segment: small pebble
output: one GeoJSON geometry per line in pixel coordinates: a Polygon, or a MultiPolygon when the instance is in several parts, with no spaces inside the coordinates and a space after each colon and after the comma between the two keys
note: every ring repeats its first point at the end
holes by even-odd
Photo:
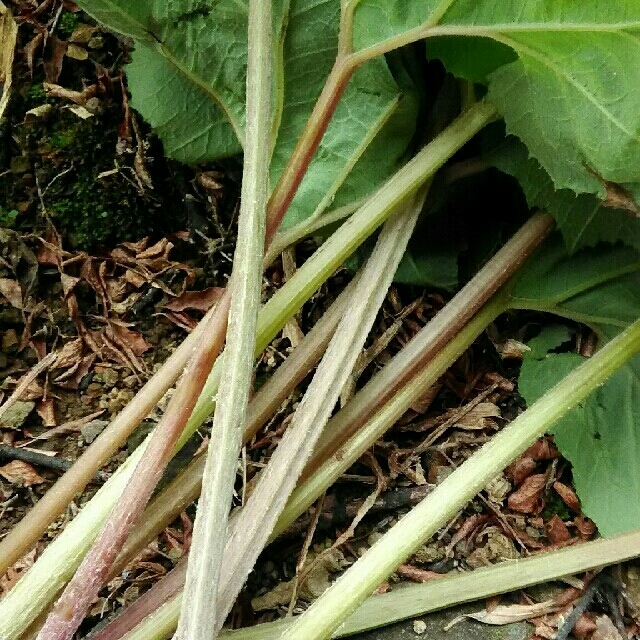
{"type": "Polygon", "coordinates": [[[426,632],[427,628],[427,626],[425,622],[421,620],[414,620],[413,623],[413,630],[416,635],[422,635],[426,632]]]}

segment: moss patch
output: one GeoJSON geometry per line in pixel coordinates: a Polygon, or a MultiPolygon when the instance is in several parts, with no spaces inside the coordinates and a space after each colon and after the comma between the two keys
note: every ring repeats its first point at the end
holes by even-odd
{"type": "Polygon", "coordinates": [[[118,139],[117,128],[122,112],[114,105],[99,116],[83,120],[67,109],[59,109],[46,121],[35,121],[21,126],[21,145],[28,155],[38,159],[40,165],[36,170],[46,209],[55,225],[65,236],[71,247],[92,251],[106,245],[114,245],[124,240],[134,240],[150,233],[175,230],[186,223],[179,215],[160,219],[161,200],[150,190],[141,188],[131,167],[131,156],[118,157],[116,151],[118,139]]]}

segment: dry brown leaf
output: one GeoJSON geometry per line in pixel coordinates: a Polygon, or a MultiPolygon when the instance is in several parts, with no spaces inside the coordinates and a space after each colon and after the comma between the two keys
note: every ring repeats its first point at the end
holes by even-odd
{"type": "Polygon", "coordinates": [[[69,41],[78,44],[87,45],[95,33],[100,30],[97,27],[86,24],[81,23],[76,25],[70,37],[69,36],[69,41]]]}
{"type": "Polygon", "coordinates": [[[110,278],[105,281],[107,295],[110,302],[110,308],[114,302],[121,302],[126,296],[128,288],[128,283],[123,278],[110,278]]]}
{"type": "Polygon", "coordinates": [[[470,618],[482,623],[486,624],[499,626],[528,620],[532,618],[536,617],[557,611],[558,606],[555,600],[549,600],[539,603],[524,605],[500,605],[492,609],[490,612],[485,610],[457,617],[444,627],[446,631],[466,618],[470,618]]]}
{"type": "Polygon", "coordinates": [[[193,309],[206,312],[215,304],[219,301],[225,290],[219,287],[212,287],[201,291],[186,291],[180,295],[163,305],[163,308],[176,312],[180,312],[186,309],[193,309]]]}
{"type": "Polygon", "coordinates": [[[525,451],[524,455],[527,455],[537,461],[550,460],[559,458],[560,456],[559,452],[556,447],[552,444],[548,438],[540,439],[525,451]]]}
{"type": "Polygon", "coordinates": [[[147,281],[147,278],[141,275],[134,270],[130,269],[126,269],[123,278],[135,287],[138,288],[142,287],[147,281]]]}
{"type": "Polygon", "coordinates": [[[582,515],[580,515],[574,519],[574,524],[579,534],[581,539],[588,540],[595,534],[596,530],[596,526],[594,522],[588,518],[582,515]]]}
{"type": "Polygon", "coordinates": [[[433,571],[422,569],[413,565],[403,563],[397,567],[396,572],[400,577],[416,582],[421,583],[427,582],[446,577],[446,574],[440,573],[433,571]]]}
{"type": "Polygon", "coordinates": [[[565,542],[571,538],[571,535],[567,527],[560,517],[556,513],[546,524],[547,537],[554,544],[565,542]]]}
{"type": "Polygon", "coordinates": [[[65,52],[66,56],[73,59],[81,61],[87,60],[89,56],[87,49],[81,46],[69,42],[65,52]]]}
{"type": "Polygon", "coordinates": [[[576,513],[580,513],[581,509],[578,496],[572,488],[556,480],[553,484],[554,489],[569,509],[576,513]]]}
{"type": "Polygon", "coordinates": [[[54,383],[64,388],[77,390],[81,381],[89,372],[95,361],[96,357],[96,353],[90,353],[77,362],[69,369],[54,380],[54,383]]]}
{"type": "Polygon", "coordinates": [[[43,86],[45,93],[49,96],[71,101],[79,105],[84,105],[88,100],[96,95],[99,87],[95,84],[90,85],[86,87],[81,91],[75,91],[52,83],[44,82],[43,86]]]}
{"type": "Polygon", "coordinates": [[[33,76],[35,55],[38,50],[44,41],[45,35],[44,30],[41,30],[25,45],[23,49],[30,74],[33,76]]]}
{"type": "Polygon", "coordinates": [[[508,499],[508,505],[512,510],[524,513],[539,513],[542,508],[541,499],[541,495],[545,488],[547,478],[545,474],[537,474],[527,477],[517,491],[511,494],[508,499]]]}
{"type": "Polygon", "coordinates": [[[168,255],[173,246],[173,245],[166,237],[151,246],[137,253],[136,258],[139,260],[154,260],[158,258],[168,259],[168,255]]]}
{"type": "Polygon", "coordinates": [[[35,548],[30,551],[22,558],[15,563],[4,575],[0,577],[0,594],[5,595],[18,581],[27,570],[34,564],[36,557],[37,549],[35,548]]]}
{"type": "Polygon", "coordinates": [[[55,361],[53,365],[54,368],[68,368],[77,365],[82,355],[83,349],[82,341],[79,337],[66,343],[58,353],[55,361]]]}
{"type": "Polygon", "coordinates": [[[514,339],[510,338],[502,342],[495,345],[499,355],[503,359],[509,359],[522,360],[524,353],[530,351],[530,347],[523,343],[514,339]]]}
{"type": "Polygon", "coordinates": [[[596,629],[592,636],[591,640],[623,640],[620,634],[609,617],[604,615],[596,617],[596,629]]]}
{"type": "Polygon", "coordinates": [[[91,422],[104,413],[104,410],[100,410],[81,418],[67,422],[51,429],[31,439],[29,443],[37,441],[45,441],[52,438],[80,431],[82,427],[91,422]]]}
{"type": "Polygon", "coordinates": [[[67,42],[60,39],[53,35],[50,35],[46,40],[45,51],[45,56],[43,60],[46,81],[50,83],[57,83],[61,73],[64,58],[67,48],[67,42]]]}
{"type": "Polygon", "coordinates": [[[141,355],[152,347],[139,332],[129,329],[127,325],[121,321],[110,319],[108,323],[107,333],[111,332],[115,339],[124,347],[132,352],[137,356],[141,355]]]}
{"type": "Polygon", "coordinates": [[[46,480],[40,476],[32,465],[23,461],[18,460],[14,460],[3,466],[0,466],[0,475],[13,485],[18,486],[27,487],[42,483],[46,480]]]}
{"type": "Polygon", "coordinates": [[[40,400],[36,405],[36,411],[41,418],[44,426],[48,428],[56,426],[54,402],[53,398],[50,396],[46,399],[40,400]]]}
{"type": "Polygon", "coordinates": [[[123,242],[122,246],[127,248],[135,254],[137,254],[143,251],[147,248],[149,241],[149,237],[145,237],[140,240],[136,242],[123,242]]]}
{"type": "Polygon", "coordinates": [[[2,294],[13,307],[22,310],[23,308],[22,292],[19,283],[15,280],[8,278],[0,278],[0,294],[2,294]]]}
{"type": "Polygon", "coordinates": [[[80,280],[80,278],[71,276],[64,273],[60,273],[62,287],[65,298],[71,293],[80,280]]]}
{"type": "Polygon", "coordinates": [[[523,455],[508,467],[506,471],[507,476],[512,478],[516,486],[521,485],[527,477],[529,477],[537,467],[537,463],[531,456],[523,455]]]}
{"type": "Polygon", "coordinates": [[[493,428],[497,426],[496,422],[491,418],[501,417],[501,413],[499,408],[495,404],[487,402],[482,402],[463,414],[456,422],[454,426],[465,429],[472,430],[481,430],[487,428],[493,428]]]}
{"type": "Polygon", "coordinates": [[[195,319],[190,317],[187,313],[174,312],[168,311],[170,312],[160,312],[157,314],[165,317],[179,327],[183,329],[188,332],[190,332],[196,327],[198,323],[195,319]]]}

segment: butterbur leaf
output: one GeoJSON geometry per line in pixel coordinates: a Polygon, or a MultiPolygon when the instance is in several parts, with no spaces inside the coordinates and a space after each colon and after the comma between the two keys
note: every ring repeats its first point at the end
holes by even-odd
{"type": "MultiPolygon", "coordinates": [[[[640,441],[636,416],[640,413],[640,357],[636,356],[598,388],[580,405],[566,414],[553,428],[556,443],[562,453],[572,464],[573,480],[585,514],[594,520],[603,535],[612,535],[635,529],[640,518],[640,503],[637,498],[640,488],[640,441]]],[[[532,341],[532,351],[525,355],[519,379],[519,390],[529,405],[533,403],[584,360],[581,356],[569,353],[542,353],[533,343],[537,341],[547,346],[559,346],[559,341],[549,340],[548,330],[544,330],[536,340],[532,341]]]]}
{"type": "Polygon", "coordinates": [[[454,75],[477,83],[486,84],[490,74],[505,64],[516,61],[517,56],[513,49],[495,40],[485,37],[450,37],[445,36],[426,39],[427,57],[440,59],[448,71],[454,75]]]}
{"type": "Polygon", "coordinates": [[[627,246],[601,244],[596,247],[584,249],[572,255],[568,254],[561,239],[556,234],[549,239],[523,266],[512,283],[510,307],[514,308],[542,310],[589,324],[593,329],[603,334],[602,324],[622,328],[640,316],[640,253],[627,246]]]}
{"type": "MultiPolygon", "coordinates": [[[[609,535],[636,528],[640,512],[637,494],[640,483],[640,444],[635,416],[640,412],[640,357],[636,356],[578,406],[563,417],[553,429],[557,446],[572,464],[574,482],[585,513],[595,521],[603,534],[609,535]]],[[[589,324],[603,340],[609,339],[640,316],[640,254],[629,247],[603,245],[568,255],[561,240],[555,235],[524,266],[512,286],[511,307],[544,310],[589,324]]],[[[571,353],[551,353],[571,339],[571,332],[562,326],[551,325],[529,343],[531,349],[524,357],[518,384],[520,393],[530,405],[583,361],[581,356],[571,353]]]]}
{"type": "MultiPolygon", "coordinates": [[[[635,98],[640,81],[640,4],[633,0],[611,3],[564,0],[539,0],[494,2],[490,0],[431,0],[409,3],[404,0],[362,0],[355,8],[354,46],[360,51],[376,46],[389,49],[405,42],[437,36],[490,38],[512,49],[519,59],[495,70],[488,78],[488,96],[505,120],[508,132],[517,135],[549,174],[556,188],[572,190],[579,193],[596,193],[604,200],[607,183],[637,182],[640,163],[640,115],[635,98]]],[[[477,62],[469,59],[467,68],[459,58],[453,71],[465,77],[477,77],[477,62]]]]}
{"type": "MultiPolygon", "coordinates": [[[[247,53],[247,6],[235,0],[168,0],[133,3],[123,0],[80,0],[82,8],[109,27],[134,38],[134,49],[127,73],[133,105],[154,128],[164,145],[166,154],[185,163],[202,163],[241,153],[245,145],[245,105],[247,53]]],[[[382,57],[364,64],[353,76],[284,221],[284,228],[323,212],[333,202],[339,190],[344,189],[338,200],[359,199],[369,194],[395,170],[413,134],[417,109],[407,86],[401,93],[382,57]],[[384,159],[370,155],[362,161],[361,157],[382,128],[384,159]],[[351,171],[358,162],[358,173],[351,171]]],[[[336,57],[341,0],[322,2],[311,0],[273,0],[274,63],[273,94],[274,110],[271,181],[274,186],[313,108],[336,57]]]]}
{"type": "Polygon", "coordinates": [[[577,195],[569,189],[556,190],[549,175],[529,153],[525,145],[512,135],[502,144],[484,154],[485,158],[500,170],[517,178],[531,207],[540,207],[553,215],[562,234],[567,248],[572,252],[582,247],[595,245],[599,242],[607,242],[614,243],[620,240],[640,251],[640,220],[631,209],[635,201],[637,184],[617,185],[615,193],[619,193],[620,197],[616,202],[609,193],[605,202],[594,194],[583,194],[577,195]],[[626,204],[622,199],[626,193],[630,198],[626,204]]]}
{"type": "MultiPolygon", "coordinates": [[[[402,95],[383,58],[377,58],[366,63],[354,73],[282,224],[282,228],[288,228],[312,216],[319,215],[330,205],[339,206],[368,195],[395,170],[414,132],[417,109],[413,87],[406,81],[402,95]],[[373,153],[364,154],[373,140],[379,140],[373,153]],[[384,155],[375,153],[384,148],[384,155]],[[351,172],[357,162],[357,171],[351,172]]],[[[272,183],[280,175],[301,133],[335,60],[337,51],[340,2],[335,0],[319,3],[315,0],[292,0],[283,52],[284,94],[281,120],[271,166],[272,183]]]]}

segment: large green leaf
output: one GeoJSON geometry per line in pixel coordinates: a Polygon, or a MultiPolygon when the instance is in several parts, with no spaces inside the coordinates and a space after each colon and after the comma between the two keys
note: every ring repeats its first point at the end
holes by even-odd
{"type": "MultiPolygon", "coordinates": [[[[81,0],[81,7],[110,28],[134,37],[135,47],[127,73],[133,103],[162,139],[167,154],[186,163],[201,163],[240,153],[245,143],[245,97],[247,45],[247,4],[236,0],[157,0],[134,3],[123,0],[81,0]]],[[[400,92],[383,58],[367,63],[354,74],[283,225],[291,226],[313,214],[321,214],[342,186],[347,197],[361,198],[377,187],[396,167],[414,130],[416,109],[407,86],[400,92]],[[380,130],[386,153],[383,162],[369,154],[359,161],[380,130]],[[355,163],[359,163],[359,172],[350,173],[355,163]]],[[[274,149],[271,169],[272,183],[278,178],[315,103],[336,57],[340,10],[340,0],[275,0],[273,22],[277,73],[274,78],[274,149]]]]}
{"type": "MultiPolygon", "coordinates": [[[[599,388],[581,405],[570,412],[556,424],[553,432],[561,452],[572,463],[575,485],[585,513],[594,519],[603,534],[610,535],[637,527],[640,505],[636,499],[640,481],[640,440],[635,417],[640,411],[640,357],[636,357],[599,388]]],[[[548,240],[523,267],[511,286],[511,307],[546,311],[588,324],[604,340],[608,340],[640,316],[640,253],[623,245],[601,245],[569,254],[557,234],[548,240]]],[[[530,344],[531,351],[525,355],[519,379],[519,389],[528,404],[532,403],[584,360],[580,355],[565,353],[547,353],[566,342],[570,335],[565,327],[554,325],[544,329],[530,344]]]]}
{"type": "MultiPolygon", "coordinates": [[[[443,36],[490,38],[513,49],[519,59],[498,69],[489,76],[489,97],[505,119],[508,131],[520,137],[551,177],[556,188],[605,195],[605,181],[624,183],[637,181],[640,164],[640,111],[637,107],[637,88],[640,84],[640,4],[635,0],[576,2],[572,0],[507,0],[498,3],[491,0],[429,0],[409,3],[404,0],[361,0],[356,6],[354,16],[354,46],[360,51],[379,45],[387,49],[417,38],[443,36]]],[[[475,67],[477,62],[470,60],[469,67],[475,67]]]]}
{"type": "MultiPolygon", "coordinates": [[[[368,195],[395,170],[414,132],[417,109],[415,91],[409,82],[403,80],[401,93],[384,60],[379,58],[366,63],[355,72],[336,110],[318,149],[283,222],[283,229],[292,226],[314,215],[318,215],[331,205],[339,206],[368,195]],[[371,144],[374,149],[365,153],[371,144]],[[385,154],[378,153],[382,147],[385,154]]],[[[337,50],[340,1],[292,0],[284,49],[284,101],[281,122],[271,167],[274,180],[279,176],[308,118],[334,62],[337,50]]]]}
{"type": "Polygon", "coordinates": [[[443,36],[426,39],[426,49],[428,58],[438,58],[443,62],[448,71],[456,76],[478,83],[486,84],[491,73],[505,64],[516,61],[517,56],[513,49],[491,38],[470,36],[470,37],[443,36]]]}
{"type": "MultiPolygon", "coordinates": [[[[620,278],[635,277],[640,273],[640,252],[626,246],[602,244],[596,247],[583,249],[570,256],[561,240],[556,233],[525,263],[514,280],[511,289],[512,307],[557,311],[559,305],[566,306],[568,302],[606,285],[608,287],[620,278]]],[[[618,298],[618,304],[613,318],[617,318],[634,299],[618,298]]],[[[597,305],[590,310],[599,310],[597,305]]]]}
{"type": "MultiPolygon", "coordinates": [[[[568,189],[556,190],[548,174],[535,159],[530,156],[525,146],[514,137],[510,137],[507,141],[485,154],[486,159],[501,170],[517,178],[531,207],[540,207],[553,215],[562,234],[568,249],[572,252],[582,247],[594,245],[599,242],[611,242],[622,241],[640,251],[640,220],[629,211],[604,206],[602,202],[597,196],[590,194],[577,195],[568,189]]],[[[633,189],[636,185],[627,185],[633,189]]]]}
{"type": "MultiPolygon", "coordinates": [[[[555,440],[562,454],[572,463],[573,479],[585,513],[594,520],[603,535],[612,535],[637,528],[640,517],[640,502],[637,498],[640,492],[640,427],[637,423],[637,416],[640,412],[640,357],[636,356],[599,388],[582,404],[565,415],[553,428],[555,440]]],[[[554,345],[550,340],[549,331],[556,331],[551,327],[531,342],[532,352],[524,358],[519,381],[519,391],[530,405],[584,360],[580,355],[565,353],[546,353],[546,349],[558,346],[565,339],[560,333],[554,345]],[[537,348],[538,342],[546,348],[537,348]]]]}

